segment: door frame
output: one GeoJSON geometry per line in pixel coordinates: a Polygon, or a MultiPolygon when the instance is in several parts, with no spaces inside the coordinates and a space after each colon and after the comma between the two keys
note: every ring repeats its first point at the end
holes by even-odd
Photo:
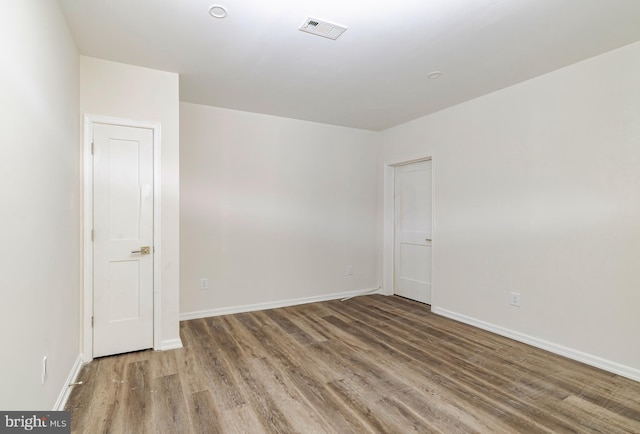
{"type": "Polygon", "coordinates": [[[83,229],[82,233],[83,243],[83,287],[81,308],[82,328],[82,349],[83,359],[85,363],[93,360],[93,329],[92,325],[93,305],[93,242],[90,237],[93,227],[93,160],[91,150],[94,124],[103,124],[150,129],[153,131],[153,198],[154,202],[153,209],[153,315],[153,347],[156,351],[161,348],[161,260],[161,236],[160,225],[161,205],[160,201],[161,193],[161,123],[156,123],[86,114],[84,118],[84,127],[82,156],[83,172],[83,229]]]}
{"type": "Polygon", "coordinates": [[[435,162],[433,153],[389,161],[384,163],[383,170],[384,177],[383,194],[383,243],[382,292],[387,295],[394,295],[395,254],[395,168],[399,166],[431,160],[432,164],[432,246],[431,269],[432,276],[431,283],[432,287],[431,292],[431,306],[436,305],[435,262],[437,241],[436,232],[435,207],[435,162]]]}

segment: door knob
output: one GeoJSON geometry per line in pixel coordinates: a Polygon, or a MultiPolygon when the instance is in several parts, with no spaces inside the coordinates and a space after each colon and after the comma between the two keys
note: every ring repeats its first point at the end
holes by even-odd
{"type": "Polygon", "coordinates": [[[427,241],[431,242],[433,240],[428,238],[424,240],[427,241]]]}
{"type": "Polygon", "coordinates": [[[151,254],[150,253],[150,247],[148,246],[144,246],[140,248],[140,250],[135,251],[131,251],[131,253],[139,253],[143,255],[151,254]]]}

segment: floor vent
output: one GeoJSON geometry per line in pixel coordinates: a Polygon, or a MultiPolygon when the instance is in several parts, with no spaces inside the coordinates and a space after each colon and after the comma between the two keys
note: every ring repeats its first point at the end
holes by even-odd
{"type": "Polygon", "coordinates": [[[298,30],[320,36],[334,40],[347,30],[347,28],[339,25],[327,22],[322,21],[314,18],[307,18],[298,30]]]}

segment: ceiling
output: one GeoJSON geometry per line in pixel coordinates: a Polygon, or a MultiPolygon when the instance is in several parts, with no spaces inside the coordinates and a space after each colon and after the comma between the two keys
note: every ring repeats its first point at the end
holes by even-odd
{"type": "Polygon", "coordinates": [[[397,0],[389,2],[363,0],[59,0],[81,55],[180,73],[180,100],[194,103],[379,131],[599,54],[640,40],[640,0],[397,0]],[[348,27],[347,31],[336,41],[297,30],[308,16],[348,27]],[[225,19],[212,18],[207,12],[213,4],[222,4],[229,13],[225,19]],[[426,78],[431,71],[441,71],[443,75],[437,79],[426,78]]]}

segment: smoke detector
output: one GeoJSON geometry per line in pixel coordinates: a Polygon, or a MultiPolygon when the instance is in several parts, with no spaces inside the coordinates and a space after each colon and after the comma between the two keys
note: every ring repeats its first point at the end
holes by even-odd
{"type": "Polygon", "coordinates": [[[335,40],[343,33],[347,30],[347,28],[339,25],[327,22],[313,18],[307,18],[304,22],[299,29],[304,32],[316,35],[335,40]]]}

